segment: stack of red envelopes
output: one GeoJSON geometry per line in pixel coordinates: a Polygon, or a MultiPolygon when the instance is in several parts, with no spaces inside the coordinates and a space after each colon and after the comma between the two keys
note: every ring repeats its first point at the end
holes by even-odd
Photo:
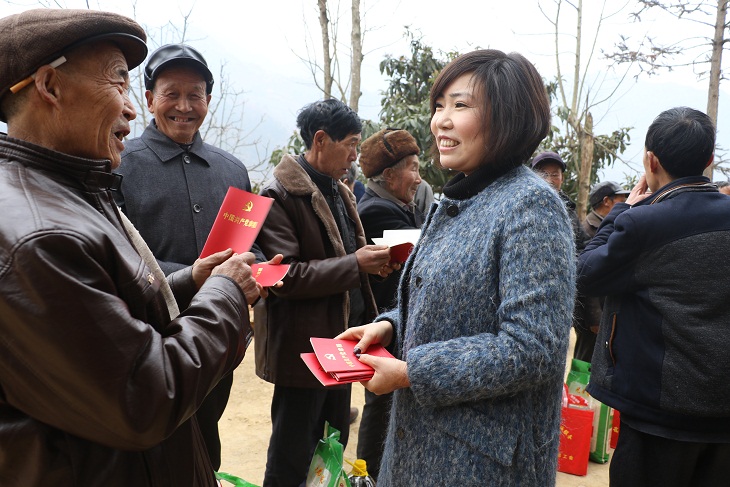
{"type": "MultiPolygon", "coordinates": [[[[319,381],[325,386],[339,385],[354,382],[370,380],[375,372],[373,368],[359,361],[353,351],[358,342],[354,340],[345,340],[311,337],[310,341],[315,353],[300,353],[301,358],[319,381]]],[[[376,344],[369,347],[365,353],[381,357],[394,358],[382,345],[376,344]]]]}

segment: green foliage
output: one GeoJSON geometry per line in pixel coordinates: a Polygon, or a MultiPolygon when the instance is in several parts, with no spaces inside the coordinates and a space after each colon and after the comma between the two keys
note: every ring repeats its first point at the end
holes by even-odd
{"type": "Polygon", "coordinates": [[[391,78],[381,100],[380,122],[382,126],[408,130],[416,139],[420,149],[421,176],[432,185],[434,192],[440,193],[444,184],[452,175],[451,171],[446,170],[434,163],[432,155],[432,138],[430,128],[430,119],[429,92],[438,73],[449,61],[459,54],[454,52],[448,53],[441,58],[436,56],[432,48],[423,44],[421,38],[417,37],[407,29],[406,35],[411,38],[411,57],[403,56],[394,57],[388,54],[380,64],[380,72],[391,78]]]}
{"type": "MultiPolygon", "coordinates": [[[[554,109],[555,116],[560,122],[561,126],[553,124],[550,132],[537,149],[537,153],[545,151],[553,151],[559,154],[567,166],[564,176],[563,190],[572,200],[576,201],[578,196],[578,175],[581,158],[581,151],[580,134],[574,131],[568,122],[570,110],[562,105],[554,109]]],[[[593,162],[589,181],[591,186],[598,181],[598,170],[613,165],[619,157],[626,149],[627,144],[630,140],[630,132],[634,127],[621,127],[609,134],[594,134],[593,162]]],[[[556,101],[557,82],[550,82],[545,85],[552,103],[556,101]]]]}

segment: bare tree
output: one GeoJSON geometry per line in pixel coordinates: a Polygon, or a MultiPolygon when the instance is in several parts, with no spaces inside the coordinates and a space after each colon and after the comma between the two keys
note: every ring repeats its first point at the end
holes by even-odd
{"type": "MultiPolygon", "coordinates": [[[[343,43],[339,33],[342,26],[347,27],[347,23],[340,11],[340,1],[317,0],[318,14],[322,50],[320,54],[311,47],[314,43],[312,39],[305,35],[305,54],[295,53],[298,58],[307,66],[318,89],[322,92],[325,99],[335,97],[341,100],[357,111],[361,94],[361,68],[364,56],[363,50],[364,36],[362,25],[361,4],[360,0],[352,0],[349,8],[351,15],[349,43],[343,43]],[[343,51],[349,53],[349,60],[347,55],[342,55],[343,51]],[[349,66],[346,72],[341,66],[349,66]],[[347,74],[343,75],[344,70],[347,74]]],[[[303,24],[307,25],[307,17],[305,12],[303,24]]],[[[306,28],[307,33],[311,32],[306,28]]]]}
{"type": "Polygon", "coordinates": [[[591,39],[585,40],[583,30],[583,0],[578,0],[577,3],[565,0],[553,0],[555,9],[551,14],[539,3],[539,8],[553,28],[554,49],[557,72],[556,82],[551,87],[551,94],[558,105],[556,113],[565,126],[560,134],[553,133],[549,138],[552,148],[561,153],[568,167],[569,180],[566,185],[570,187],[569,192],[577,195],[576,212],[581,219],[585,216],[590,185],[596,174],[597,169],[607,163],[612,163],[624,149],[630,128],[622,128],[608,135],[595,135],[593,129],[593,117],[592,112],[597,106],[609,102],[611,97],[617,93],[628,72],[621,74],[613,87],[605,90],[600,81],[598,86],[592,85],[597,81],[589,75],[591,62],[594,58],[598,36],[603,22],[617,13],[606,13],[606,0],[603,1],[597,21],[597,26],[591,39]],[[560,41],[564,36],[561,23],[564,5],[574,10],[575,17],[574,44],[569,67],[571,72],[569,79],[564,76],[563,50],[560,41]],[[587,47],[588,51],[585,59],[582,52],[587,47]]]}
{"type": "Polygon", "coordinates": [[[359,106],[359,99],[361,95],[361,68],[363,60],[363,36],[361,28],[360,0],[352,0],[352,19],[351,38],[352,54],[350,75],[351,81],[351,88],[349,102],[350,107],[357,113],[359,106]]]}
{"type": "MultiPolygon", "coordinates": [[[[638,64],[643,72],[653,75],[662,70],[670,71],[678,68],[691,67],[699,79],[708,78],[708,90],[707,115],[717,124],[719,97],[719,87],[723,78],[722,69],[722,58],[724,47],[728,40],[725,34],[729,26],[727,19],[728,0],[701,0],[697,1],[679,0],[664,2],[657,0],[638,0],[638,11],[631,14],[635,21],[641,21],[643,15],[651,11],[657,11],[683,22],[690,22],[705,28],[709,35],[702,37],[689,37],[678,40],[674,39],[668,44],[659,43],[654,38],[646,37],[635,43],[628,37],[622,37],[616,47],[617,51],[608,53],[605,56],[619,63],[629,62],[638,64]]],[[[716,162],[705,170],[705,175],[712,179],[713,169],[720,169],[721,158],[716,157],[716,162]]]]}

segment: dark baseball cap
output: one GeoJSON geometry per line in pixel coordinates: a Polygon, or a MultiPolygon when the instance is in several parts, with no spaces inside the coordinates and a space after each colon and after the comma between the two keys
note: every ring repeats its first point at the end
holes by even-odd
{"type": "Polygon", "coordinates": [[[561,167],[564,172],[567,167],[565,163],[557,152],[548,151],[539,154],[533,158],[531,164],[531,168],[535,168],[538,164],[550,161],[558,163],[561,167]]]}
{"type": "Polygon", "coordinates": [[[214,80],[213,76],[203,56],[196,50],[190,46],[183,44],[168,44],[159,48],[150,55],[144,70],[145,86],[147,90],[152,90],[156,78],[165,68],[173,66],[187,66],[192,68],[199,72],[203,77],[206,83],[206,93],[210,94],[212,91],[214,80]]]}
{"type": "Polygon", "coordinates": [[[616,183],[611,181],[604,181],[594,185],[589,194],[589,202],[591,207],[595,207],[602,201],[604,197],[616,195],[626,195],[630,194],[630,191],[624,189],[616,183]]]}

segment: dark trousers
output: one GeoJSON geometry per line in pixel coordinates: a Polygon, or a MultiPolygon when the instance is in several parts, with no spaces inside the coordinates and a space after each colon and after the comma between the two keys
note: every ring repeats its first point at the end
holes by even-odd
{"type": "Polygon", "coordinates": [[[365,402],[358,435],[357,452],[357,457],[366,461],[368,474],[377,481],[390,414],[392,399],[392,394],[377,395],[365,389],[365,402]]]}
{"type": "Polygon", "coordinates": [[[228,402],[233,382],[233,373],[230,373],[221,379],[206,397],[196,413],[196,418],[198,422],[212,466],[216,471],[220,468],[221,460],[221,446],[218,427],[218,422],[222,416],[228,402]]]}
{"type": "Polygon", "coordinates": [[[596,334],[589,330],[584,330],[578,327],[574,327],[576,334],[576,340],[574,349],[573,358],[589,363],[592,361],[592,357],[596,342],[597,336],[596,334]]]}
{"type": "Polygon", "coordinates": [[[730,485],[730,443],[698,443],[667,439],[637,431],[621,420],[619,440],[610,465],[610,487],[716,487],[730,485]]]}
{"type": "Polygon", "coordinates": [[[267,462],[263,487],[297,487],[304,484],[312,457],[318,441],[323,437],[325,421],[340,431],[340,443],[346,448],[349,435],[349,419],[351,388],[349,385],[330,389],[317,389],[286,387],[276,385],[274,389],[271,406],[272,432],[267,455],[267,462]]]}

